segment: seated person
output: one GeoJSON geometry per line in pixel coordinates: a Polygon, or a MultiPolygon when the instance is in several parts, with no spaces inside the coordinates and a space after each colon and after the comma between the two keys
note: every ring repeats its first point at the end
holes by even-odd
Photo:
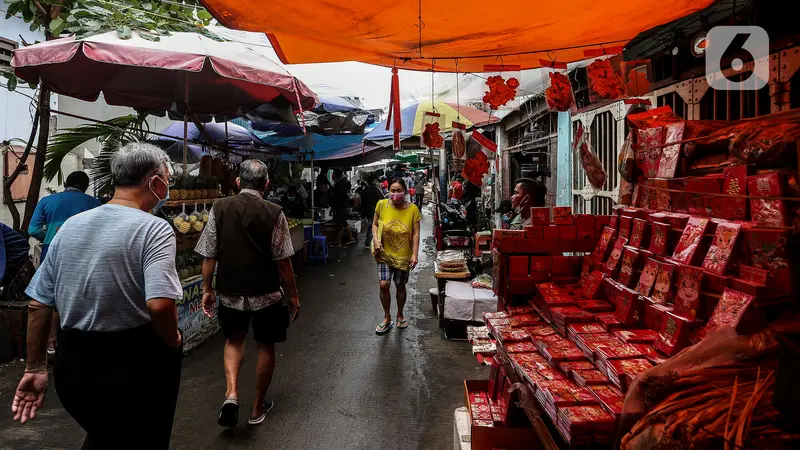
{"type": "Polygon", "coordinates": [[[286,192],[282,196],[280,202],[286,216],[291,218],[302,219],[306,217],[306,206],[301,195],[300,196],[295,186],[290,186],[286,192]]]}

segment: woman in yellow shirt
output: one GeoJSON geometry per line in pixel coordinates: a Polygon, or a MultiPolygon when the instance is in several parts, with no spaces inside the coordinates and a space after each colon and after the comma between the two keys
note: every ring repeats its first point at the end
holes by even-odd
{"type": "Polygon", "coordinates": [[[391,299],[390,282],[394,279],[398,307],[397,320],[397,327],[401,329],[409,327],[403,313],[406,300],[406,286],[410,270],[417,266],[419,246],[421,214],[416,205],[406,201],[407,186],[403,178],[394,178],[389,185],[389,199],[378,201],[373,220],[373,252],[378,265],[380,285],[380,298],[384,311],[384,319],[376,328],[376,334],[385,334],[393,325],[390,310],[391,299]]]}

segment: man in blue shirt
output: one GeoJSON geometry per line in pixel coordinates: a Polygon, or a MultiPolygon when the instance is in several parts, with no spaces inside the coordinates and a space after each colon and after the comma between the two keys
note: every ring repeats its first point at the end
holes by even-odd
{"type": "Polygon", "coordinates": [[[61,226],[68,218],[101,205],[99,200],[84,193],[89,185],[89,177],[84,171],[75,171],[68,176],[64,184],[65,192],[49,195],[40,200],[36,207],[28,229],[29,235],[42,242],[43,246],[40,261],[44,261],[50,244],[61,226]]]}
{"type": "Polygon", "coordinates": [[[4,287],[8,286],[23,266],[28,254],[30,247],[28,242],[21,234],[4,224],[0,223],[0,279],[4,287]]]}

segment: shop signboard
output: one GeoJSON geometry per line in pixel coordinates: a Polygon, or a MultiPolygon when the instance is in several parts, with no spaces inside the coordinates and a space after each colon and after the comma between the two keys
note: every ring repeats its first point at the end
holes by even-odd
{"type": "Polygon", "coordinates": [[[188,352],[215,334],[219,329],[218,322],[216,316],[212,319],[208,318],[202,311],[202,277],[196,277],[196,279],[187,280],[183,285],[183,297],[176,302],[179,326],[183,332],[184,338],[184,351],[188,352]]]}

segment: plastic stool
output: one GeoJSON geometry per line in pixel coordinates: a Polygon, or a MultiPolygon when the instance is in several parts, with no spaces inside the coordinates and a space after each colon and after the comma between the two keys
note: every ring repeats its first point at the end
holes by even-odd
{"type": "Polygon", "coordinates": [[[326,264],[328,257],[328,247],[325,235],[318,235],[316,236],[312,236],[309,242],[309,247],[308,262],[313,263],[319,263],[326,264]]]}

